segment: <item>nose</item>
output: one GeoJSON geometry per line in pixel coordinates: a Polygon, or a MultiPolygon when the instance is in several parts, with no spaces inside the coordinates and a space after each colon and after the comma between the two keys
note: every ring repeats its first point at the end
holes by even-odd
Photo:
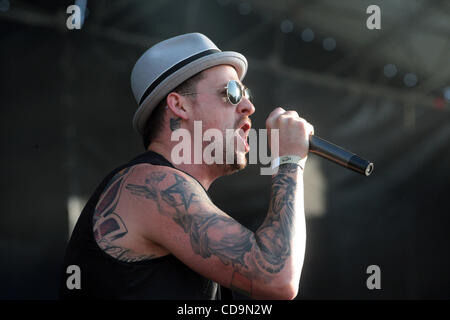
{"type": "Polygon", "coordinates": [[[238,104],[237,108],[237,112],[243,115],[248,116],[252,115],[255,111],[255,108],[251,101],[247,98],[246,97],[242,97],[242,99],[240,103],[238,104]]]}

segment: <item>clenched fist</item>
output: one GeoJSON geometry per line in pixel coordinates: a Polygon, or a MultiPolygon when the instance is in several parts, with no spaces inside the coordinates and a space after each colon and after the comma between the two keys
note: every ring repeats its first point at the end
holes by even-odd
{"type": "Polygon", "coordinates": [[[314,134],[314,127],[304,119],[300,117],[296,111],[287,111],[279,106],[271,112],[266,121],[266,127],[268,131],[269,139],[269,144],[272,150],[271,141],[271,130],[275,129],[279,129],[279,156],[288,155],[296,155],[306,159],[309,149],[309,137],[314,134]]]}

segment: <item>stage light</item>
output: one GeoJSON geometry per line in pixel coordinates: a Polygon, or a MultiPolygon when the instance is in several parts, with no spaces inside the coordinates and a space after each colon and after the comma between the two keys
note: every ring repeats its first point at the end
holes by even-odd
{"type": "Polygon", "coordinates": [[[406,73],[403,79],[404,84],[408,87],[412,87],[416,85],[418,81],[418,80],[417,76],[413,73],[406,73]]]}
{"type": "Polygon", "coordinates": [[[443,89],[443,93],[444,97],[447,101],[450,101],[450,87],[447,87],[443,89]]]}
{"type": "Polygon", "coordinates": [[[284,19],[280,24],[280,28],[283,33],[289,33],[293,31],[294,27],[294,25],[292,21],[288,19],[284,19]]]}
{"type": "Polygon", "coordinates": [[[386,64],[384,67],[383,71],[385,76],[389,78],[390,78],[394,77],[397,73],[398,72],[397,67],[393,64],[386,64]]]}
{"type": "Polygon", "coordinates": [[[433,99],[433,106],[435,109],[442,110],[445,108],[445,99],[442,97],[437,97],[433,99]]]}
{"type": "Polygon", "coordinates": [[[314,38],[314,32],[309,28],[307,28],[302,31],[301,36],[302,40],[306,42],[311,42],[314,38]]]}
{"type": "Polygon", "coordinates": [[[330,37],[323,40],[323,48],[328,51],[333,51],[336,47],[336,42],[334,38],[330,37]]]}

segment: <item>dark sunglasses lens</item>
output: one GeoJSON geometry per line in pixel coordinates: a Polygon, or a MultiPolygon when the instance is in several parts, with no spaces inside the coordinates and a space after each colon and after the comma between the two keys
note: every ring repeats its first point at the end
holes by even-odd
{"type": "Polygon", "coordinates": [[[232,80],[228,82],[227,91],[229,101],[233,104],[238,104],[240,101],[242,97],[242,94],[241,89],[238,83],[237,82],[232,80]]]}
{"type": "Polygon", "coordinates": [[[253,103],[253,96],[250,89],[249,88],[245,88],[244,92],[244,96],[251,102],[253,103]]]}

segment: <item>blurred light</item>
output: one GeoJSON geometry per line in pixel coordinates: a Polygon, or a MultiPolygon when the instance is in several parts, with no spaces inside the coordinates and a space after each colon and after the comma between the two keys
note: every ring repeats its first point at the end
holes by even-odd
{"type": "Polygon", "coordinates": [[[222,6],[225,6],[230,4],[231,0],[217,0],[218,4],[222,6]]]}
{"type": "Polygon", "coordinates": [[[67,203],[68,217],[69,237],[70,239],[70,237],[83,208],[85,205],[87,201],[85,198],[77,196],[72,195],[68,198],[67,203]]]}
{"type": "Polygon", "coordinates": [[[240,4],[238,10],[241,15],[248,15],[252,10],[250,3],[245,2],[240,4]]]}
{"type": "Polygon", "coordinates": [[[283,33],[289,33],[293,31],[294,27],[294,25],[292,21],[288,19],[284,19],[280,24],[280,28],[283,33]]]}
{"type": "Polygon", "coordinates": [[[308,170],[306,170],[304,175],[305,183],[309,187],[304,189],[304,197],[305,213],[307,218],[319,218],[324,216],[327,210],[327,178],[321,165],[321,161],[316,157],[308,159],[308,170]]]}
{"type": "Polygon", "coordinates": [[[309,28],[302,30],[301,36],[302,40],[306,42],[311,42],[314,38],[314,32],[309,28]]]}
{"type": "Polygon", "coordinates": [[[328,51],[333,51],[336,47],[336,42],[334,38],[330,37],[323,40],[323,48],[328,51]]]}
{"type": "Polygon", "coordinates": [[[433,106],[435,109],[442,110],[445,108],[445,102],[444,98],[440,97],[436,97],[433,101],[433,106]]]}
{"type": "Polygon", "coordinates": [[[446,87],[445,89],[444,87],[443,94],[444,96],[447,101],[450,101],[450,87],[446,87]]]}
{"type": "Polygon", "coordinates": [[[390,78],[394,77],[397,73],[398,72],[397,67],[393,64],[386,64],[384,67],[384,75],[389,78],[390,78]]]}
{"type": "Polygon", "coordinates": [[[418,80],[417,76],[413,73],[406,73],[403,79],[404,84],[409,87],[412,87],[416,85],[418,81],[418,80]]]}
{"type": "Polygon", "coordinates": [[[84,25],[85,19],[86,18],[88,14],[87,9],[87,0],[76,0],[75,3],[80,9],[81,15],[81,27],[84,25]]]}
{"type": "Polygon", "coordinates": [[[10,4],[9,0],[0,0],[0,10],[1,12],[5,12],[9,10],[10,8],[10,4]]]}

